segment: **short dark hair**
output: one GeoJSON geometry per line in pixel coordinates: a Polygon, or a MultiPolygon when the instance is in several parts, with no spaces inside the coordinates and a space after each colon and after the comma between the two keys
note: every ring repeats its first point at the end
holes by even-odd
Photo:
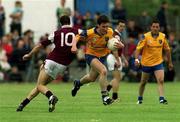
{"type": "Polygon", "coordinates": [[[119,22],[118,23],[122,22],[120,23],[126,23],[126,21],[121,19],[117,21],[119,22]]]}
{"type": "Polygon", "coordinates": [[[98,19],[97,20],[97,24],[99,25],[103,23],[109,23],[109,18],[105,15],[100,15],[98,19]]]}
{"type": "Polygon", "coordinates": [[[66,15],[64,15],[60,17],[60,23],[63,25],[70,25],[70,17],[66,15]]]}
{"type": "Polygon", "coordinates": [[[156,18],[152,20],[151,25],[154,23],[159,23],[160,25],[160,21],[156,18]]]}

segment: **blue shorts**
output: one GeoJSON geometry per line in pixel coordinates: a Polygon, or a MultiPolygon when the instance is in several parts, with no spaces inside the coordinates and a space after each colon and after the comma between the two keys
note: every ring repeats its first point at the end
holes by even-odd
{"type": "Polygon", "coordinates": [[[142,71],[148,73],[149,73],[153,72],[157,70],[161,70],[164,69],[163,64],[162,62],[161,64],[160,64],[153,66],[142,66],[142,71]]]}
{"type": "Polygon", "coordinates": [[[92,55],[86,54],[85,57],[86,63],[90,66],[91,63],[94,58],[98,59],[100,62],[106,66],[106,60],[107,56],[99,57],[94,56],[92,55]]]}

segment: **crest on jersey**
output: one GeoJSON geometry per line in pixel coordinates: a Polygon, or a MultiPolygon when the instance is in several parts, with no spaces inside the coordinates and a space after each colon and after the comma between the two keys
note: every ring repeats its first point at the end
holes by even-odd
{"type": "Polygon", "coordinates": [[[105,37],[105,41],[108,41],[109,39],[109,37],[105,37]]]}
{"type": "Polygon", "coordinates": [[[159,40],[159,44],[162,44],[162,40],[159,40]]]}

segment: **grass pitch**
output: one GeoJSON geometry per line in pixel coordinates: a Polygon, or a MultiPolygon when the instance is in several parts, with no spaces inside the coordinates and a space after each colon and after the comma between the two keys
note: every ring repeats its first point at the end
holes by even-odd
{"type": "Polygon", "coordinates": [[[35,83],[11,84],[6,83],[0,84],[0,122],[179,122],[180,120],[180,99],[179,94],[180,82],[175,82],[173,83],[165,83],[165,92],[169,105],[163,105],[159,104],[158,100],[157,85],[156,83],[147,84],[144,97],[144,102],[141,106],[136,104],[137,100],[138,87],[140,85],[136,83],[121,83],[119,93],[121,100],[112,104],[113,105],[105,106],[102,103],[100,94],[99,85],[98,83],[92,83],[88,85],[83,86],[78,93],[76,97],[72,97],[71,94],[72,83],[51,84],[47,86],[58,96],[59,100],[57,104],[54,112],[50,113],[48,111],[48,100],[44,95],[40,94],[25,108],[23,112],[15,112],[18,105],[25,97],[32,88],[34,87],[35,83]]]}

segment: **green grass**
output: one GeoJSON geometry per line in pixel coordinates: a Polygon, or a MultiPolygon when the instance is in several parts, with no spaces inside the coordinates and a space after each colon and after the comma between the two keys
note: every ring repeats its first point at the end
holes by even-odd
{"type": "Polygon", "coordinates": [[[172,83],[166,83],[165,86],[166,95],[169,103],[168,105],[163,105],[159,104],[158,100],[157,85],[156,83],[149,84],[147,85],[144,97],[144,102],[141,106],[136,104],[137,97],[138,83],[121,83],[121,85],[119,93],[121,98],[121,102],[116,102],[109,106],[104,106],[101,100],[99,87],[98,83],[93,83],[82,87],[78,94],[75,98],[71,97],[70,93],[72,85],[71,83],[65,84],[62,83],[58,84],[50,84],[49,87],[58,97],[59,101],[56,107],[56,110],[52,113],[48,113],[48,102],[46,97],[41,94],[37,97],[25,108],[23,112],[15,112],[16,108],[21,101],[35,85],[35,83],[30,84],[26,83],[22,84],[7,84],[9,83],[0,84],[0,122],[179,122],[180,118],[179,114],[180,112],[180,105],[179,103],[180,99],[179,94],[179,90],[180,82],[176,82],[172,83]]]}

